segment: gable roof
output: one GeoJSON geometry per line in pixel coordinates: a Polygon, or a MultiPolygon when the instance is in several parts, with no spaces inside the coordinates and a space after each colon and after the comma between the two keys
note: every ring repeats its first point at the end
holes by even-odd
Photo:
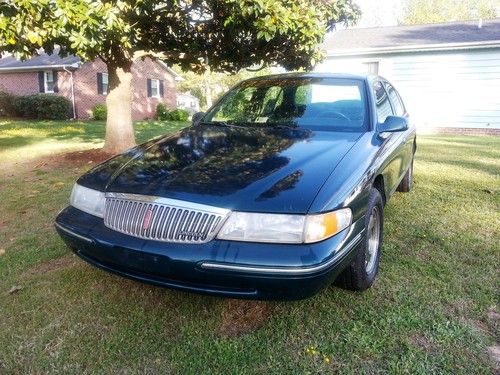
{"type": "Polygon", "coordinates": [[[81,59],[73,55],[69,55],[63,58],[56,54],[50,54],[42,53],[27,60],[22,61],[11,55],[8,55],[0,59],[0,71],[26,70],[40,68],[48,68],[50,67],[57,68],[68,67],[77,68],[81,59]]]}
{"type": "Polygon", "coordinates": [[[470,48],[500,47],[500,18],[483,21],[480,28],[478,21],[463,21],[444,23],[403,26],[346,29],[335,31],[326,35],[323,46],[327,51],[329,56],[343,55],[383,53],[405,52],[417,50],[444,50],[470,48]]]}
{"type": "MultiPolygon", "coordinates": [[[[73,55],[69,55],[65,57],[58,56],[57,50],[52,54],[42,53],[24,61],[17,59],[14,56],[10,55],[0,58],[0,72],[9,72],[24,71],[44,69],[58,69],[66,68],[71,70],[78,69],[82,62],[80,58],[73,55]]],[[[159,65],[175,77],[176,80],[182,80],[182,77],[161,60],[155,60],[159,65]]]]}

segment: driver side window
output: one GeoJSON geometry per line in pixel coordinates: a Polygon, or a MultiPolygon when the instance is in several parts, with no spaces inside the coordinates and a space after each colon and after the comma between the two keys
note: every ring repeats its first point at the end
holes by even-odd
{"type": "Polygon", "coordinates": [[[394,115],[393,110],[390,103],[388,95],[384,87],[380,81],[376,81],[373,86],[374,94],[376,102],[377,119],[379,123],[383,123],[387,117],[387,116],[394,115]]]}

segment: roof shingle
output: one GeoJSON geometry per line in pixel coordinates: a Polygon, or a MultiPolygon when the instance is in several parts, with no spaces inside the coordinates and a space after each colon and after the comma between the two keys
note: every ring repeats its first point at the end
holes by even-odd
{"type": "Polygon", "coordinates": [[[27,69],[31,67],[37,67],[42,66],[46,67],[66,65],[67,66],[78,63],[80,62],[80,58],[73,55],[69,55],[63,58],[61,57],[56,52],[50,55],[45,53],[35,56],[34,57],[23,61],[19,60],[14,57],[10,55],[4,57],[0,59],[0,69],[14,69],[18,68],[27,69]]]}
{"type": "Polygon", "coordinates": [[[408,26],[379,27],[373,28],[355,28],[335,31],[325,36],[325,40],[323,44],[323,48],[329,51],[336,52],[347,52],[348,50],[369,49],[380,49],[398,47],[409,47],[421,45],[429,45],[490,42],[496,41],[500,42],[500,18],[483,21],[481,29],[478,26],[478,21],[463,21],[447,23],[414,25],[408,26]]]}

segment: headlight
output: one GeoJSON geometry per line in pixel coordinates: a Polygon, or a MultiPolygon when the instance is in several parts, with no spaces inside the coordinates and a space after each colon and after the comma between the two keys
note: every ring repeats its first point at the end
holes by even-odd
{"type": "Polygon", "coordinates": [[[351,223],[352,215],[350,209],[345,208],[339,210],[322,214],[310,215],[299,215],[255,213],[233,212],[221,229],[218,234],[219,239],[240,241],[259,242],[286,243],[309,243],[318,242],[330,237],[348,227],[351,223]]]}
{"type": "Polygon", "coordinates": [[[80,210],[95,216],[103,217],[104,213],[105,201],[105,197],[104,192],[102,192],[79,185],[75,184],[72,191],[70,199],[70,205],[80,210]]]}

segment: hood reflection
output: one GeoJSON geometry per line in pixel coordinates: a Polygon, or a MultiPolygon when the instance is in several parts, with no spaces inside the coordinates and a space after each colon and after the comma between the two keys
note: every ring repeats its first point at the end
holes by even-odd
{"type": "MultiPolygon", "coordinates": [[[[144,155],[125,165],[111,185],[125,185],[131,188],[148,185],[148,189],[165,189],[187,193],[218,195],[227,195],[240,190],[251,184],[272,174],[288,165],[291,160],[281,153],[297,142],[310,138],[310,131],[301,129],[238,128],[212,127],[201,126],[184,129],[175,137],[165,138],[144,151],[144,155]]],[[[286,190],[288,182],[276,184],[268,194],[272,196],[278,194],[281,186],[286,190]]],[[[301,173],[294,173],[292,180],[300,179],[301,173]]]]}

